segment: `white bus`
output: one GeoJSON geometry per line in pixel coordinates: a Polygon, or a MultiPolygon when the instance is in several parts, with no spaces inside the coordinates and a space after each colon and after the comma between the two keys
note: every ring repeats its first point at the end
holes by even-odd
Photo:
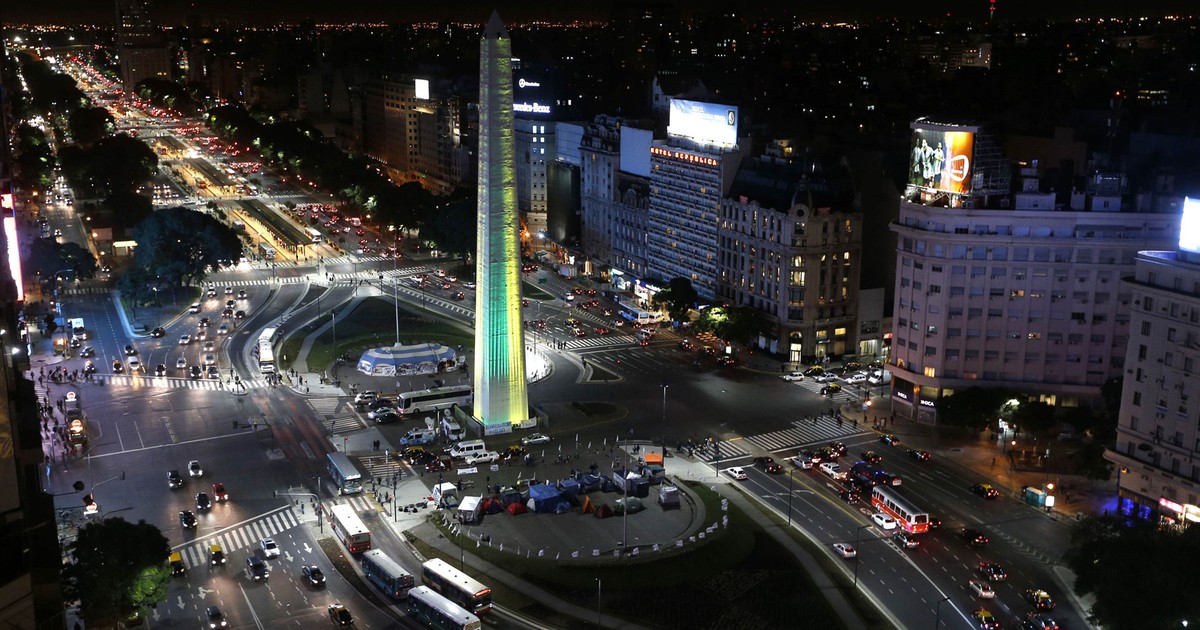
{"type": "Polygon", "coordinates": [[[340,505],[334,505],[329,509],[331,528],[333,532],[350,553],[356,554],[370,550],[371,546],[371,534],[359,518],[351,505],[344,504],[340,505]]]}
{"type": "Polygon", "coordinates": [[[442,630],[481,630],[481,623],[479,618],[426,586],[420,586],[410,590],[407,605],[407,609],[410,616],[426,627],[442,630]]]}
{"type": "Polygon", "coordinates": [[[404,599],[415,585],[413,576],[402,568],[382,551],[377,549],[372,549],[363,553],[361,560],[363,574],[368,580],[389,596],[395,599],[404,599]]]}
{"type": "Polygon", "coordinates": [[[437,591],[443,596],[474,615],[479,616],[488,612],[492,609],[491,589],[456,569],[444,561],[436,558],[426,561],[422,566],[422,575],[424,584],[437,591]]]}
{"type": "Polygon", "coordinates": [[[661,317],[658,313],[640,309],[633,305],[621,302],[617,304],[619,315],[624,319],[633,323],[640,325],[652,324],[660,321],[661,317]]]}
{"type": "Polygon", "coordinates": [[[276,367],[273,351],[273,345],[278,334],[278,328],[268,328],[263,330],[260,335],[256,346],[254,352],[258,360],[260,372],[264,374],[275,373],[276,367]]]}
{"type": "Polygon", "coordinates": [[[322,243],[325,240],[323,235],[320,231],[315,228],[307,228],[306,232],[309,236],[314,244],[322,243]]]}
{"type": "Polygon", "coordinates": [[[265,242],[259,242],[259,253],[263,260],[271,261],[275,260],[276,254],[276,250],[265,242]]]}
{"type": "Polygon", "coordinates": [[[355,494],[363,491],[361,474],[349,459],[345,453],[334,452],[327,455],[328,472],[338,488],[338,494],[355,494]]]}
{"type": "Polygon", "coordinates": [[[472,387],[468,385],[456,385],[430,388],[425,390],[415,391],[398,394],[396,408],[400,414],[407,414],[446,409],[456,405],[465,407],[471,404],[472,398],[472,387]]]}

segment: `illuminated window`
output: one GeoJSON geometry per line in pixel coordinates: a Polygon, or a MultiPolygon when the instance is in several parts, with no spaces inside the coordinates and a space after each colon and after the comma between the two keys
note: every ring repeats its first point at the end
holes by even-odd
{"type": "Polygon", "coordinates": [[[936,377],[936,368],[932,367],[925,367],[923,372],[925,376],[931,378],[936,377]]]}

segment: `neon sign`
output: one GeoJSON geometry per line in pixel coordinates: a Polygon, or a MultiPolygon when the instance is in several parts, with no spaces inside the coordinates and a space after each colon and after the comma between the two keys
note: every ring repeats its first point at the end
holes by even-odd
{"type": "Polygon", "coordinates": [[[533,103],[524,102],[520,103],[514,103],[513,108],[515,112],[525,113],[548,114],[550,113],[551,109],[549,105],[542,105],[535,102],[533,103]]]}

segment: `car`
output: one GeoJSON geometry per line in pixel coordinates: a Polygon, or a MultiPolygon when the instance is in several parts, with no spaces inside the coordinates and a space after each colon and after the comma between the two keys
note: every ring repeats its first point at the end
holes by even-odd
{"type": "Polygon", "coordinates": [[[225,308],[220,315],[224,318],[229,318],[233,317],[234,309],[230,308],[225,308]]]}
{"type": "Polygon", "coordinates": [[[203,328],[199,328],[195,336],[196,340],[203,340],[207,338],[207,329],[203,328]]]}
{"type": "Polygon", "coordinates": [[[783,374],[780,378],[785,381],[792,382],[796,382],[803,381],[805,377],[802,371],[794,371],[786,374],[783,374]]]}
{"type": "Polygon", "coordinates": [[[1002,581],[1007,580],[1008,575],[1001,565],[990,562],[980,562],[978,568],[978,572],[990,581],[1002,581]]]}
{"type": "Polygon", "coordinates": [[[225,565],[227,560],[226,556],[220,544],[212,544],[209,548],[210,554],[209,561],[211,566],[225,565]]]}
{"type": "Polygon", "coordinates": [[[868,374],[860,372],[851,374],[851,375],[845,379],[846,383],[852,385],[861,384],[867,382],[868,378],[868,374]]]}
{"type": "Polygon", "coordinates": [[[981,630],[997,630],[1001,627],[999,622],[992,613],[983,609],[972,611],[971,618],[972,622],[981,630]]]}
{"type": "Polygon", "coordinates": [[[373,410],[378,410],[386,408],[395,408],[395,400],[384,398],[379,398],[372,401],[367,404],[368,409],[373,410]]]}
{"type": "Polygon", "coordinates": [[[323,586],[326,582],[326,578],[320,568],[314,565],[310,565],[301,567],[301,572],[304,579],[310,586],[317,587],[323,586]]]}
{"type": "Polygon", "coordinates": [[[268,580],[270,573],[269,568],[266,562],[261,558],[255,555],[250,555],[246,561],[249,574],[253,581],[257,582],[268,580]]]}
{"type": "Polygon", "coordinates": [[[866,450],[861,453],[862,460],[863,460],[871,464],[880,464],[883,458],[880,454],[872,450],[866,450]]]}
{"type": "Polygon", "coordinates": [[[991,484],[983,483],[977,483],[971,486],[970,490],[974,493],[986,499],[994,499],[1000,496],[1000,492],[994,488],[991,484]]]}
{"type": "Polygon", "coordinates": [[[162,377],[166,375],[167,371],[167,366],[164,364],[158,364],[154,370],[155,376],[162,377]]]}
{"type": "Polygon", "coordinates": [[[339,603],[335,603],[328,606],[328,614],[331,620],[335,625],[344,626],[348,626],[353,624],[353,619],[349,610],[344,606],[339,603]]]}
{"type": "Polygon", "coordinates": [[[225,322],[220,325],[217,330],[217,335],[228,335],[230,328],[229,323],[225,322]]]}
{"type": "Polygon", "coordinates": [[[825,396],[831,396],[838,393],[842,391],[842,387],[836,383],[831,383],[821,388],[820,395],[825,396]]]}
{"type": "Polygon", "coordinates": [[[466,464],[471,466],[486,463],[491,463],[499,460],[500,455],[494,451],[483,451],[469,456],[465,458],[466,464]]]}
{"type": "Polygon", "coordinates": [[[124,348],[124,354],[127,356],[136,356],[138,353],[137,349],[131,345],[127,344],[124,348]]]}
{"type": "Polygon", "coordinates": [[[599,335],[606,335],[611,333],[611,330],[609,328],[602,326],[596,326],[594,329],[595,333],[599,335]]]}
{"type": "Polygon", "coordinates": [[[155,338],[160,338],[165,336],[165,329],[160,326],[155,328],[151,331],[150,335],[155,338]]]}
{"type": "Polygon", "coordinates": [[[200,312],[202,307],[200,302],[193,302],[188,309],[189,313],[196,314],[200,312]]]}
{"type": "Polygon", "coordinates": [[[89,360],[84,363],[83,370],[84,374],[92,374],[97,371],[96,367],[93,361],[89,360]]]}
{"type": "Polygon", "coordinates": [[[209,353],[204,355],[203,362],[205,366],[212,366],[216,364],[216,359],[214,353],[209,353]]]}
{"type": "Polygon", "coordinates": [[[929,452],[921,450],[910,449],[907,451],[910,457],[918,461],[928,461],[931,459],[931,455],[929,452]]]}
{"type": "Polygon", "coordinates": [[[247,294],[245,290],[239,290],[237,294],[237,299],[242,300],[248,299],[247,298],[247,294]]]}
{"type": "Polygon", "coordinates": [[[855,503],[861,500],[861,497],[860,493],[852,489],[840,491],[838,495],[840,498],[848,503],[855,503]]]}
{"type": "Polygon", "coordinates": [[[834,543],[833,548],[837,554],[843,558],[849,559],[857,557],[857,550],[852,545],[845,543],[834,543]]]}
{"type": "Polygon", "coordinates": [[[369,416],[378,424],[397,422],[404,418],[395,409],[389,408],[383,408],[378,410],[370,412],[369,416]]]}
{"type": "Polygon", "coordinates": [[[205,340],[203,346],[203,352],[215,352],[215,342],[212,340],[205,340]]]}
{"type": "Polygon", "coordinates": [[[985,581],[977,580],[972,579],[968,581],[968,589],[973,593],[976,598],[989,599],[995,598],[995,592],[989,583],[985,581]]]}
{"type": "Polygon", "coordinates": [[[124,373],[124,365],[118,360],[114,360],[112,365],[112,369],[113,373],[124,373]]]}
{"type": "Polygon", "coordinates": [[[880,436],[879,441],[884,444],[892,446],[899,444],[899,439],[895,435],[891,434],[885,434],[880,436]]]}
{"type": "Polygon", "coordinates": [[[177,488],[183,488],[183,477],[180,476],[178,470],[169,470],[167,473],[167,487],[173,490],[177,488]]]}
{"type": "Polygon", "coordinates": [[[69,346],[72,348],[80,348],[82,344],[81,340],[77,337],[72,337],[69,342],[69,346]]]}
{"type": "Polygon", "coordinates": [[[243,320],[246,316],[246,312],[243,310],[236,310],[234,313],[234,320],[243,320]]]}
{"type": "Polygon", "coordinates": [[[930,529],[937,529],[941,527],[943,523],[942,519],[932,514],[929,514],[928,523],[930,529]]]}
{"type": "Polygon", "coordinates": [[[1033,605],[1036,610],[1041,611],[1047,611],[1052,610],[1056,607],[1056,603],[1046,591],[1039,589],[1031,589],[1024,591],[1023,596],[1026,601],[1033,605]]]}
{"type": "Polygon", "coordinates": [[[208,621],[208,627],[211,629],[227,627],[227,622],[223,614],[217,606],[210,606],[206,608],[205,614],[208,621]]]}
{"type": "Polygon", "coordinates": [[[814,382],[823,383],[831,383],[837,380],[837,376],[831,372],[822,372],[822,373],[815,375],[811,377],[814,382]]]}
{"type": "Polygon", "coordinates": [[[509,445],[500,455],[500,459],[505,462],[518,460],[524,457],[529,452],[526,448],[516,445],[509,445]]]}
{"type": "Polygon", "coordinates": [[[260,547],[263,552],[265,558],[272,558],[279,557],[280,553],[280,549],[274,540],[268,537],[269,538],[263,538],[260,542],[260,547]]]}
{"type": "Polygon", "coordinates": [[[827,444],[826,448],[830,449],[833,452],[834,456],[839,458],[845,456],[847,452],[847,447],[843,442],[837,441],[832,441],[827,444]]]}
{"type": "Polygon", "coordinates": [[[721,367],[731,367],[736,366],[736,358],[729,356],[721,356],[716,360],[716,364],[721,367]]]}
{"type": "Polygon", "coordinates": [[[212,505],[211,501],[206,493],[201,492],[196,494],[195,498],[196,502],[197,511],[205,511],[211,509],[212,505]]]}
{"type": "Polygon", "coordinates": [[[920,543],[919,539],[911,533],[900,531],[893,535],[893,540],[897,546],[906,549],[913,549],[919,547],[920,543]]]}
{"type": "Polygon", "coordinates": [[[193,529],[196,527],[197,523],[195,515],[190,511],[179,511],[179,519],[181,526],[185,529],[193,529]]]}
{"type": "Polygon", "coordinates": [[[210,319],[208,317],[204,317],[199,320],[198,324],[198,328],[202,328],[201,329],[209,327],[211,323],[210,319]]]}
{"type": "Polygon", "coordinates": [[[95,351],[93,347],[87,346],[80,351],[79,356],[82,358],[91,358],[95,356],[95,351]]]}
{"type": "Polygon", "coordinates": [[[476,284],[474,282],[466,281],[462,283],[463,288],[467,289],[472,290],[476,288],[476,284]]]}
{"type": "Polygon", "coordinates": [[[960,531],[960,537],[969,544],[973,546],[985,546],[991,541],[985,534],[978,530],[973,528],[965,528],[960,531]]]}
{"type": "Polygon", "coordinates": [[[1060,626],[1053,618],[1045,614],[1037,612],[1029,612],[1024,620],[1022,620],[1021,628],[1032,630],[1059,630],[1060,626]]]}
{"type": "Polygon", "coordinates": [[[885,530],[897,529],[897,523],[895,519],[884,513],[876,513],[871,515],[871,520],[878,526],[885,530]]]}
{"type": "Polygon", "coordinates": [[[755,457],[752,461],[754,466],[761,469],[770,474],[781,474],[783,470],[782,466],[771,457],[765,456],[755,457]]]}
{"type": "Polygon", "coordinates": [[[451,293],[451,298],[455,300],[465,300],[465,292],[461,291],[451,293]]]}
{"type": "Polygon", "coordinates": [[[525,446],[549,443],[551,440],[550,436],[540,433],[537,433],[521,438],[521,444],[525,446]]]}
{"type": "Polygon", "coordinates": [[[580,322],[576,318],[569,317],[564,320],[564,324],[569,328],[573,328],[579,326],[580,322]]]}
{"type": "Polygon", "coordinates": [[[207,369],[207,377],[214,380],[219,379],[219,372],[218,368],[214,365],[210,365],[207,369]]]}
{"type": "Polygon", "coordinates": [[[574,328],[573,331],[574,336],[578,338],[584,337],[588,336],[586,330],[582,328],[574,328]]]}
{"type": "Polygon", "coordinates": [[[356,405],[361,403],[365,404],[377,399],[377,393],[374,391],[364,391],[355,395],[354,402],[356,405]]]}
{"type": "Polygon", "coordinates": [[[435,473],[449,470],[454,467],[453,459],[448,455],[435,455],[431,460],[426,463],[425,468],[426,472],[435,473]]]}
{"type": "Polygon", "coordinates": [[[226,286],[224,290],[225,295],[232,295],[234,294],[234,290],[231,286],[226,286]]]}
{"type": "Polygon", "coordinates": [[[234,299],[230,299],[226,301],[225,306],[228,309],[232,309],[236,306],[236,302],[234,299]]]}
{"type": "Polygon", "coordinates": [[[726,474],[736,480],[744,480],[748,478],[744,470],[740,467],[733,467],[725,470],[726,474]]]}
{"type": "Polygon", "coordinates": [[[199,477],[203,476],[204,471],[200,463],[196,460],[190,460],[188,466],[189,476],[194,477],[199,477]]]}
{"type": "Polygon", "coordinates": [[[175,364],[176,369],[184,369],[188,367],[187,361],[185,357],[179,357],[175,364]]]}
{"type": "Polygon", "coordinates": [[[136,356],[131,357],[127,360],[129,372],[132,373],[140,373],[144,372],[144,366],[136,356]]]}

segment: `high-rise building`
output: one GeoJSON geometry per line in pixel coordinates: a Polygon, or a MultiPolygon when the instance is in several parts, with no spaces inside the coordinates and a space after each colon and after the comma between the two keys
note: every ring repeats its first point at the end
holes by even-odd
{"type": "Polygon", "coordinates": [[[967,387],[1005,387],[1021,391],[1053,405],[1070,406],[1096,400],[1106,379],[1122,376],[1129,329],[1131,296],[1120,280],[1132,271],[1137,250],[1169,248],[1175,241],[1178,215],[1166,212],[1135,212],[1124,203],[1119,177],[1092,176],[1093,188],[1062,197],[1043,187],[1035,164],[1021,166],[1019,185],[1010,186],[1012,167],[986,132],[976,126],[938,123],[922,119],[913,123],[913,140],[908,183],[893,230],[897,236],[892,355],[892,397],[894,409],[923,422],[935,422],[937,400],[967,387]]]}
{"type": "Polygon", "coordinates": [[[857,312],[862,240],[862,214],[850,211],[852,196],[847,175],[837,160],[822,160],[812,156],[790,157],[768,155],[743,162],[726,197],[721,202],[717,231],[718,297],[738,306],[748,306],[762,312],[769,327],[756,344],[795,363],[857,352],[857,312]]]}
{"type": "Polygon", "coordinates": [[[474,418],[483,425],[483,432],[487,435],[510,432],[513,425],[530,419],[527,394],[521,302],[519,217],[516,200],[511,39],[497,13],[493,12],[480,42],[478,201],[476,274],[477,289],[476,302],[474,376],[475,381],[474,418]]]}
{"type": "Polygon", "coordinates": [[[150,0],[116,0],[116,13],[117,27],[116,31],[117,53],[123,90],[127,93],[131,93],[139,82],[148,78],[161,78],[168,79],[172,77],[172,65],[170,52],[163,42],[160,31],[152,20],[150,0]]]}
{"type": "Polygon", "coordinates": [[[448,83],[418,76],[400,75],[395,76],[385,75],[369,80],[364,87],[363,112],[363,152],[385,166],[391,180],[401,183],[417,182],[435,194],[448,194],[469,181],[473,171],[469,164],[470,150],[466,142],[469,125],[464,119],[463,99],[452,91],[448,83]]]}
{"type": "Polygon", "coordinates": [[[1200,200],[1186,200],[1178,246],[1174,251],[1142,251],[1136,257],[1133,274],[1121,284],[1132,300],[1116,445],[1105,456],[1118,467],[1119,512],[1167,525],[1190,526],[1200,522],[1200,433],[1195,419],[1200,413],[1200,398],[1194,389],[1195,375],[1200,369],[1200,200]]]}
{"type": "Polygon", "coordinates": [[[647,240],[650,181],[650,149],[652,142],[652,123],[645,121],[632,121],[601,115],[585,126],[579,147],[581,163],[581,243],[586,256],[616,270],[613,280],[619,290],[631,290],[624,281],[630,278],[644,278],[647,272],[647,240]]]}

